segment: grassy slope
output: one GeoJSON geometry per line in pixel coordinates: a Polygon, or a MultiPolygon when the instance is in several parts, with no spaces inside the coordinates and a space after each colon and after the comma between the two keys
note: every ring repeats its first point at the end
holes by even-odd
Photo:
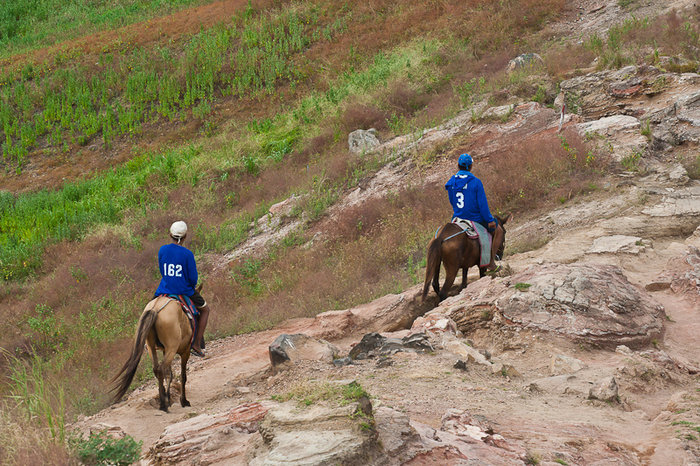
{"type": "Polygon", "coordinates": [[[109,1],[63,0],[16,0],[0,4],[0,59],[47,47],[77,37],[99,31],[108,30],[168,13],[194,5],[205,3],[207,0],[171,0],[167,2],[160,0],[125,0],[109,1]]]}
{"type": "MultiPolygon", "coordinates": [[[[138,314],[158,280],[153,258],[173,218],[185,218],[195,229],[191,245],[198,255],[227,252],[245,237],[250,220],[259,217],[270,204],[294,193],[310,193],[302,210],[316,218],[345,190],[379,167],[385,160],[348,158],[344,140],[348,130],[377,125],[386,137],[434,124],[491,89],[505,86],[525,97],[536,97],[540,88],[505,79],[497,72],[479,78],[470,70],[500,63],[517,52],[512,39],[538,44],[535,34],[544,19],[558,12],[562,2],[516,2],[491,10],[476,2],[376,3],[371,6],[348,2],[344,29],[288,58],[304,70],[297,83],[287,78],[274,83],[274,92],[232,96],[214,92],[212,116],[200,119],[207,130],[183,146],[140,154],[114,170],[60,187],[60,191],[0,197],[0,206],[35,203],[29,215],[58,223],[62,234],[46,234],[27,257],[36,260],[27,279],[6,281],[0,293],[5,315],[0,345],[29,362],[33,372],[16,372],[25,365],[18,359],[5,372],[16,374],[10,387],[16,395],[22,386],[27,394],[38,391],[37,379],[48,386],[81,386],[65,397],[67,413],[91,412],[105,405],[104,382],[121,361],[138,314]],[[479,34],[486,19],[502,26],[479,34]]],[[[333,228],[337,234],[310,251],[299,247],[314,231],[298,231],[265,258],[239,261],[220,273],[201,267],[207,283],[205,295],[214,308],[212,335],[222,335],[268,327],[282,319],[356,304],[387,292],[401,290],[419,279],[425,239],[449,212],[440,189],[416,190],[410,187],[396,196],[367,205],[333,228]]],[[[543,174],[529,186],[571,182],[545,169],[570,154],[556,141],[524,148],[520,156],[543,164],[532,168],[531,175],[543,174]]],[[[544,195],[533,191],[524,199],[504,186],[491,194],[494,206],[525,209],[544,195]]],[[[339,16],[332,3],[317,2],[319,28],[330,27],[339,16]]],[[[453,147],[437,148],[433,154],[416,154],[423,165],[460,150],[458,140],[453,147]]],[[[566,70],[574,67],[554,49],[550,70],[566,70]]],[[[601,41],[597,53],[636,58],[601,41]]],[[[483,175],[494,183],[503,176],[489,169],[483,175]]],[[[255,18],[271,18],[275,12],[252,12],[255,18]]],[[[561,173],[574,174],[574,166],[564,164],[561,173]]],[[[126,141],[138,146],[138,137],[126,141]]],[[[189,111],[182,118],[196,118],[189,111]]]]}

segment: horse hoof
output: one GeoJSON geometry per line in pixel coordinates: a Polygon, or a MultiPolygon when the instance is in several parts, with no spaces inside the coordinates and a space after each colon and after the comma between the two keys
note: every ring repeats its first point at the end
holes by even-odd
{"type": "Polygon", "coordinates": [[[187,400],[181,400],[181,406],[184,407],[190,407],[191,405],[189,401],[187,400]]]}
{"type": "Polygon", "coordinates": [[[164,412],[167,413],[168,413],[168,409],[167,406],[161,406],[159,409],[164,412]]]}

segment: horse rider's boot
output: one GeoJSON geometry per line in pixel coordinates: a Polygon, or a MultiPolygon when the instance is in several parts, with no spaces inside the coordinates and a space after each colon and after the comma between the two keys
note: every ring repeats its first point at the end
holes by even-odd
{"type": "Polygon", "coordinates": [[[198,309],[200,313],[198,324],[197,333],[194,338],[192,347],[199,352],[202,352],[202,345],[203,337],[206,326],[208,321],[209,311],[209,306],[207,305],[198,309]]]}
{"type": "Polygon", "coordinates": [[[493,271],[498,268],[495,263],[495,259],[498,249],[500,249],[504,239],[504,233],[502,228],[499,223],[494,231],[491,245],[490,258],[490,262],[486,269],[489,271],[493,271]]]}

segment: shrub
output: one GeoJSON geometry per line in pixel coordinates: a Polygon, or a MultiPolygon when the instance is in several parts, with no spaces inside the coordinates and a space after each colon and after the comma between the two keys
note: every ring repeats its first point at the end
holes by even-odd
{"type": "Polygon", "coordinates": [[[126,466],[136,462],[140,458],[142,441],[136,442],[131,436],[127,435],[123,438],[112,438],[104,431],[101,432],[92,432],[87,439],[81,437],[73,441],[73,446],[75,453],[84,464],[91,465],[115,465],[126,466]]]}
{"type": "Polygon", "coordinates": [[[688,67],[694,71],[697,67],[696,63],[700,58],[700,28],[697,21],[697,12],[684,13],[687,17],[682,17],[677,12],[673,11],[667,14],[653,19],[645,18],[640,19],[633,17],[609,29],[605,38],[593,34],[584,46],[599,57],[598,66],[602,68],[617,68],[630,64],[638,64],[655,63],[659,56],[663,55],[682,58],[690,60],[688,67]]]}
{"type": "Polygon", "coordinates": [[[690,178],[695,180],[700,179],[700,155],[696,155],[694,156],[690,156],[682,159],[682,164],[686,170],[689,177],[690,178]]]}
{"type": "Polygon", "coordinates": [[[545,65],[549,74],[555,78],[565,78],[572,70],[576,70],[590,66],[595,57],[595,53],[590,49],[581,44],[567,44],[565,45],[552,47],[544,57],[545,65]]]}
{"type": "Polygon", "coordinates": [[[411,116],[426,106],[429,100],[428,96],[417,91],[411,87],[409,83],[402,81],[397,81],[392,86],[387,98],[388,105],[396,112],[402,115],[411,116]]]}
{"type": "Polygon", "coordinates": [[[376,106],[358,103],[352,103],[347,106],[342,118],[342,125],[346,132],[350,132],[359,129],[365,129],[374,128],[381,131],[388,129],[387,119],[389,118],[389,114],[381,110],[376,106]]]}
{"type": "Polygon", "coordinates": [[[620,162],[622,166],[625,170],[635,172],[639,170],[639,165],[642,155],[643,154],[639,151],[636,150],[631,153],[623,157],[620,162]]]}
{"type": "Polygon", "coordinates": [[[575,132],[565,130],[562,137],[550,134],[538,135],[522,141],[514,151],[511,147],[504,147],[491,154],[488,161],[475,167],[475,172],[484,182],[490,205],[499,206],[502,211],[522,210],[543,207],[545,202],[556,200],[561,198],[568,199],[579,193],[590,191],[590,180],[595,177],[604,164],[603,160],[595,154],[575,132]]]}

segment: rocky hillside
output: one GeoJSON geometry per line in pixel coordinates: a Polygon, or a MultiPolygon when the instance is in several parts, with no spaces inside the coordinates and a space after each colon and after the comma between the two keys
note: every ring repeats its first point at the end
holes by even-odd
{"type": "MultiPolygon", "coordinates": [[[[313,318],[293,320],[267,331],[227,338],[208,343],[209,357],[190,362],[187,390],[192,407],[171,406],[168,414],[158,410],[154,383],[136,389],[123,402],[75,424],[83,431],[107,429],[116,436],[126,433],[143,442],[143,464],[599,464],[698,464],[700,460],[700,319],[700,180],[691,178],[679,161],[696,152],[700,136],[700,74],[665,71],[663,56],[658,67],[626,67],[613,71],[593,72],[563,81],[553,109],[534,102],[513,101],[504,106],[466,110],[438,128],[381,142],[370,131],[350,134],[349,148],[391,154],[389,163],[336,204],[326,223],[377,197],[388,196],[396,185],[431,186],[444,182],[453,170],[454,160],[443,160],[424,171],[409,154],[467,136],[477,164],[505,149],[518,152],[518,141],[555,134],[566,138],[576,134],[591,142],[615,169],[590,193],[551,211],[512,220],[508,225],[505,270],[497,277],[479,279],[473,270],[467,288],[439,304],[432,290],[426,303],[420,303],[421,285],[352,309],[325,312],[313,318]]],[[[287,215],[299,199],[291,198],[270,208],[246,243],[226,256],[209,258],[220,266],[244,253],[254,256],[305,219],[287,215]]],[[[590,4],[577,21],[605,28],[605,8],[590,4]]]]}

